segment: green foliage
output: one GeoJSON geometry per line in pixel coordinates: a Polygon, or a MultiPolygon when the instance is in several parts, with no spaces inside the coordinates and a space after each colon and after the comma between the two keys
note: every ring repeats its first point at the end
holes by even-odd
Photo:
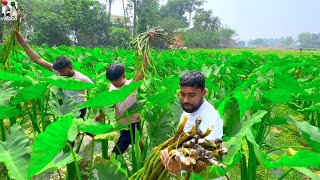
{"type": "Polygon", "coordinates": [[[108,106],[116,104],[123,101],[141,85],[141,82],[133,82],[123,87],[119,90],[108,92],[110,91],[105,91],[99,94],[95,97],[91,99],[79,106],[79,108],[90,107],[97,107],[108,106]]]}
{"type": "Polygon", "coordinates": [[[60,15],[55,13],[49,12],[43,11],[45,12],[41,12],[33,14],[33,17],[35,33],[32,34],[31,38],[31,42],[37,45],[47,45],[51,46],[56,45],[71,45],[71,41],[68,36],[70,32],[70,28],[69,30],[65,19],[60,15]]]}
{"type": "Polygon", "coordinates": [[[28,173],[28,177],[29,179],[40,172],[60,153],[65,146],[67,142],[68,132],[72,124],[72,117],[70,116],[64,116],[57,121],[51,124],[47,127],[45,131],[38,135],[33,145],[29,168],[28,173]]]}
{"type": "Polygon", "coordinates": [[[115,154],[111,155],[111,156],[109,161],[108,161],[100,157],[97,157],[95,160],[95,169],[97,170],[99,179],[114,179],[125,180],[127,179],[127,175],[125,170],[121,168],[121,165],[119,161],[115,159],[115,154]]]}
{"type": "Polygon", "coordinates": [[[0,162],[3,162],[6,167],[8,171],[9,177],[12,179],[20,179],[22,180],[27,179],[28,166],[30,155],[27,153],[29,152],[30,142],[27,136],[24,134],[22,129],[20,125],[16,124],[11,127],[11,132],[7,138],[8,139],[4,142],[0,142],[0,162]]]}
{"type": "Polygon", "coordinates": [[[148,28],[154,27],[156,26],[159,19],[158,13],[157,8],[158,10],[158,4],[156,0],[142,0],[138,5],[138,12],[137,10],[138,16],[138,23],[137,32],[140,33],[144,32],[148,30],[148,28]]]}
{"type": "Polygon", "coordinates": [[[213,16],[213,14],[212,10],[205,11],[204,9],[201,9],[197,11],[194,17],[194,27],[197,31],[204,32],[202,31],[209,32],[215,32],[220,30],[221,26],[221,22],[219,17],[215,16],[213,16]]]}
{"type": "Polygon", "coordinates": [[[270,159],[266,159],[265,164],[266,162],[266,167],[270,168],[275,168],[283,166],[292,167],[308,167],[306,168],[314,167],[318,167],[320,163],[320,155],[317,153],[312,152],[303,150],[302,150],[300,151],[299,151],[293,156],[292,157],[288,156],[283,156],[278,160],[274,162],[271,162],[270,159]]]}
{"type": "Polygon", "coordinates": [[[12,102],[12,104],[19,104],[20,102],[24,102],[35,99],[40,99],[44,98],[41,96],[46,92],[47,88],[46,85],[45,85],[41,83],[37,83],[39,84],[29,86],[22,89],[15,97],[12,102]]]}
{"type": "Polygon", "coordinates": [[[110,38],[109,36],[110,42],[108,44],[113,47],[119,47],[127,49],[130,47],[130,43],[131,36],[130,32],[126,29],[122,28],[112,28],[110,34],[110,38]]]}
{"type": "Polygon", "coordinates": [[[3,119],[19,115],[20,113],[21,115],[21,111],[17,109],[10,107],[4,106],[0,106],[0,119],[3,119]]]}

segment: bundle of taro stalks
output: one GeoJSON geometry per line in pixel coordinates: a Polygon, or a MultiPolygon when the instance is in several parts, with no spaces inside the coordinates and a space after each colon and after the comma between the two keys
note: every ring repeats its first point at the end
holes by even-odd
{"type": "Polygon", "coordinates": [[[135,56],[136,54],[136,59],[137,69],[139,69],[142,67],[143,70],[147,70],[146,69],[149,63],[153,68],[155,71],[155,64],[152,60],[150,54],[150,48],[151,44],[150,42],[156,39],[158,39],[162,40],[167,43],[171,42],[173,40],[172,39],[165,30],[159,27],[154,27],[145,32],[139,34],[131,43],[136,47],[136,51],[135,56]]]}
{"type": "Polygon", "coordinates": [[[168,178],[168,172],[165,168],[160,158],[162,149],[168,148],[169,154],[169,158],[174,158],[182,163],[187,167],[188,167],[186,179],[189,179],[190,174],[194,169],[195,165],[199,163],[204,163],[208,166],[214,165],[219,166],[224,169],[227,167],[221,163],[223,154],[224,156],[227,152],[227,149],[221,139],[217,139],[213,141],[204,138],[209,135],[213,129],[213,126],[211,126],[203,133],[199,128],[202,120],[201,116],[197,118],[195,124],[189,132],[183,132],[184,127],[188,119],[186,114],[182,119],[179,125],[177,132],[174,137],[171,138],[166,141],[153,149],[150,155],[146,160],[145,165],[138,171],[129,178],[132,179],[151,180],[158,179],[160,180],[168,178]]]}

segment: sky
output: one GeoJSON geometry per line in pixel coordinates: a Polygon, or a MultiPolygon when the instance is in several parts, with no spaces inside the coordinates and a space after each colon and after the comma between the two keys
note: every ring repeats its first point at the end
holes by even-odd
{"type": "MultiPolygon", "coordinates": [[[[203,8],[207,10],[211,9],[214,16],[218,16],[221,20],[222,24],[236,30],[237,35],[238,33],[237,39],[246,41],[257,38],[278,38],[288,36],[293,36],[295,39],[298,34],[303,32],[320,33],[320,0],[207,0],[203,8]]],[[[123,15],[121,0],[115,0],[115,1],[112,7],[112,14],[117,15],[123,15]]],[[[161,0],[161,3],[165,3],[167,0],[161,0]]]]}

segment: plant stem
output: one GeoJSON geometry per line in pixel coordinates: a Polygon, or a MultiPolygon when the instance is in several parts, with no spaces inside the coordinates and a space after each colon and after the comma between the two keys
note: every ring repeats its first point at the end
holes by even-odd
{"type": "Polygon", "coordinates": [[[68,145],[72,154],[74,160],[75,168],[76,166],[76,171],[78,176],[78,180],[82,180],[80,169],[78,165],[78,164],[75,153],[73,150],[72,146],[68,143],[68,145]]]}
{"type": "Polygon", "coordinates": [[[2,139],[1,138],[2,142],[6,141],[5,131],[4,126],[3,119],[0,120],[0,121],[1,135],[2,139]]]}
{"type": "Polygon", "coordinates": [[[278,180],[281,180],[285,178],[293,169],[294,168],[291,168],[285,172],[278,180]]]}

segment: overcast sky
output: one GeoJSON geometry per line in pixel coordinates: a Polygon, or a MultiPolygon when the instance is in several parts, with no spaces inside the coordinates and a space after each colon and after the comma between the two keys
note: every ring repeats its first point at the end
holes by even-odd
{"type": "MultiPolygon", "coordinates": [[[[248,40],[256,38],[279,38],[283,36],[296,36],[300,33],[305,32],[320,33],[320,0],[208,0],[203,7],[208,10],[211,9],[214,15],[220,17],[222,24],[227,25],[236,30],[239,39],[244,40],[248,40]]],[[[112,8],[112,14],[119,15],[123,15],[121,0],[116,0],[112,8]]],[[[165,0],[161,1],[165,3],[165,0]]]]}

